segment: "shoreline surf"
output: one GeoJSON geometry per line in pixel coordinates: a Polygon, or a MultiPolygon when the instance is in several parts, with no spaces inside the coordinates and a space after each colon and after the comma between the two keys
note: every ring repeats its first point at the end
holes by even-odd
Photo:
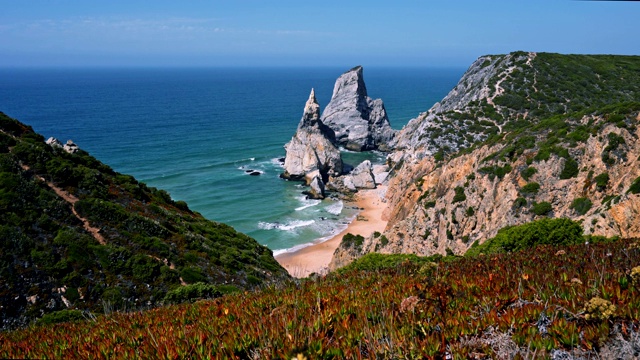
{"type": "Polygon", "coordinates": [[[386,207],[385,197],[387,186],[378,186],[378,188],[370,190],[361,190],[356,194],[355,205],[361,209],[351,220],[346,227],[326,240],[306,244],[302,244],[280,253],[273,253],[276,259],[292,276],[300,278],[308,276],[313,273],[324,274],[328,271],[329,264],[344,235],[348,233],[368,237],[376,231],[381,232],[385,229],[387,222],[382,215],[386,207]]]}

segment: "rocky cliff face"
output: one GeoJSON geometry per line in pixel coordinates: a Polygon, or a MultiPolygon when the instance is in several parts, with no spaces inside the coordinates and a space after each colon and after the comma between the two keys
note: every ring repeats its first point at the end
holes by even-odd
{"type": "Polygon", "coordinates": [[[337,143],[350,150],[359,151],[378,149],[384,151],[390,150],[389,144],[395,135],[395,131],[390,126],[384,105],[381,99],[374,100],[368,97],[363,77],[363,69],[360,65],[343,74],[336,80],[331,100],[322,114],[322,122],[335,131],[337,143]]]}
{"type": "Polygon", "coordinates": [[[389,164],[394,170],[387,193],[389,225],[380,236],[367,238],[359,249],[340,247],[334,256],[333,268],[346,264],[353,258],[369,252],[430,254],[463,253],[476,241],[480,243],[494,236],[501,227],[525,223],[541,217],[566,217],[582,222],[586,234],[609,236],[640,237],[640,114],[640,57],[582,56],[566,56],[554,54],[515,53],[504,56],[480,57],[448,95],[431,109],[410,122],[394,141],[399,150],[388,157],[389,164]]]}
{"type": "Polygon", "coordinates": [[[284,164],[283,178],[295,180],[304,180],[309,184],[315,183],[310,196],[321,199],[324,195],[324,183],[328,181],[330,176],[340,176],[343,166],[339,150],[335,144],[335,133],[320,120],[320,108],[315,96],[314,90],[312,89],[296,132],[290,142],[285,145],[286,153],[284,164]]]}

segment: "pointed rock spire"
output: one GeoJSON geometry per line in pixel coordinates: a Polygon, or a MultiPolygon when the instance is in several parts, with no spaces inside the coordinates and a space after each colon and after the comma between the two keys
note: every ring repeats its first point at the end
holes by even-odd
{"type": "Polygon", "coordinates": [[[302,127],[306,127],[315,126],[320,119],[320,107],[316,99],[314,89],[312,88],[309,98],[305,105],[303,116],[299,124],[298,129],[302,127]]]}
{"type": "Polygon", "coordinates": [[[335,134],[330,128],[323,124],[320,118],[320,107],[315,97],[315,93],[312,89],[297,130],[290,142],[285,145],[286,153],[285,157],[283,178],[295,180],[304,180],[310,185],[316,176],[322,181],[326,182],[330,176],[337,176],[341,174],[343,166],[339,150],[335,144],[335,134]]]}

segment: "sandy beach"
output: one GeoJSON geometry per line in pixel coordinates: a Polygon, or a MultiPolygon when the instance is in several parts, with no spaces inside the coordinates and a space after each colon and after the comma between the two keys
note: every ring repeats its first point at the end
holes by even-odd
{"type": "Polygon", "coordinates": [[[388,223],[381,218],[386,205],[383,201],[384,194],[386,193],[386,186],[378,186],[378,189],[366,190],[361,190],[356,194],[355,203],[349,204],[358,207],[362,209],[354,220],[349,224],[347,228],[330,239],[326,241],[312,245],[294,252],[287,252],[277,255],[276,259],[292,276],[300,278],[305,277],[312,273],[316,273],[321,274],[326,272],[335,250],[341,242],[343,236],[348,233],[367,237],[376,231],[382,232],[388,223]]]}

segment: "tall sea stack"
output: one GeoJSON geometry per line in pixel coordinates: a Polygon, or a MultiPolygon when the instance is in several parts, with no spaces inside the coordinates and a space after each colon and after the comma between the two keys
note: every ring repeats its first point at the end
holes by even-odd
{"type": "Polygon", "coordinates": [[[363,66],[356,66],[339,77],[335,84],[331,100],[322,114],[322,122],[334,131],[338,145],[353,151],[361,151],[372,150],[391,151],[389,144],[397,132],[391,128],[382,99],[374,100],[368,97],[363,77],[363,66]]]}

